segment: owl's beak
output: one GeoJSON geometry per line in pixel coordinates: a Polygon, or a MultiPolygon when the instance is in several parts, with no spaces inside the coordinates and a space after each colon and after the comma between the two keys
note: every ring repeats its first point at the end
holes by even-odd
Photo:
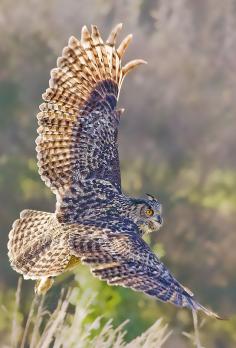
{"type": "Polygon", "coordinates": [[[144,233],[157,232],[161,227],[163,223],[163,220],[161,216],[159,215],[154,215],[152,219],[143,224],[142,222],[141,225],[141,229],[143,232],[144,233]]]}
{"type": "Polygon", "coordinates": [[[163,217],[162,219],[161,215],[157,215],[157,221],[161,226],[163,223],[163,217]]]}
{"type": "Polygon", "coordinates": [[[155,221],[155,229],[156,231],[159,230],[163,223],[163,217],[162,219],[161,215],[157,215],[155,221]]]}

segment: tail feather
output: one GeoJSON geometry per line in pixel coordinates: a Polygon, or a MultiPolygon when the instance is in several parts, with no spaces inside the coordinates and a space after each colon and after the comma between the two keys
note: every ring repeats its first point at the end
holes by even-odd
{"type": "Polygon", "coordinates": [[[44,212],[29,210],[23,210],[20,215],[20,219],[15,221],[9,234],[8,249],[8,255],[12,268],[24,275],[25,278],[37,279],[43,276],[53,276],[61,273],[63,269],[67,266],[70,256],[67,247],[67,233],[59,233],[62,227],[56,219],[55,214],[44,212]]]}

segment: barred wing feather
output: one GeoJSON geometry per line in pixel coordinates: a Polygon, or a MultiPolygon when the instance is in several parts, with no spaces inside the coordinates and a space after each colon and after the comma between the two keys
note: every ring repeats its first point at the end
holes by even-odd
{"type": "Polygon", "coordinates": [[[78,224],[78,232],[70,234],[69,245],[73,254],[81,259],[83,263],[90,265],[92,274],[103,280],[107,281],[109,285],[118,285],[130,288],[134,290],[143,292],[160,300],[165,302],[169,302],[180,307],[187,307],[194,311],[202,310],[208,315],[220,319],[220,317],[215,313],[199,304],[190,290],[183,286],[174,278],[166,267],[151,250],[139,235],[137,227],[132,221],[126,218],[110,217],[109,222],[106,218],[93,221],[84,221],[78,224]]]}
{"type": "Polygon", "coordinates": [[[43,95],[44,102],[40,107],[40,111],[37,117],[39,125],[38,132],[39,136],[36,140],[39,172],[42,178],[55,194],[63,195],[66,190],[74,184],[79,185],[80,181],[93,177],[108,180],[120,191],[120,171],[117,140],[119,120],[121,112],[116,107],[120,89],[125,75],[135,67],[145,61],[136,59],[122,67],[121,60],[132,36],[128,35],[116,50],[115,43],[117,35],[121,28],[119,23],[113,30],[106,42],[103,42],[96,26],[92,26],[91,34],[87,27],[83,27],[80,41],[72,36],[69,40],[68,46],[63,49],[62,55],[57,62],[57,68],[51,71],[51,78],[49,82],[49,87],[43,95]]]}

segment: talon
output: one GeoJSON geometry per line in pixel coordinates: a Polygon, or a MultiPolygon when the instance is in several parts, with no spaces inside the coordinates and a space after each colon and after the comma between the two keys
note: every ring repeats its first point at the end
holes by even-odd
{"type": "Polygon", "coordinates": [[[38,295],[45,295],[47,292],[52,286],[54,282],[54,279],[51,277],[42,277],[42,278],[36,281],[35,288],[35,293],[38,295]]]}

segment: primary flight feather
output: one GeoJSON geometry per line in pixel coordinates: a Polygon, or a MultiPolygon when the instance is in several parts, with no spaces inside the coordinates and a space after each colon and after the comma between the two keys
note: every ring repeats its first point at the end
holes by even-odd
{"type": "Polygon", "coordinates": [[[218,318],[218,315],[198,303],[190,290],[183,286],[173,277],[165,266],[142,239],[142,235],[159,229],[162,224],[161,205],[152,195],[142,199],[132,198],[122,193],[118,149],[118,128],[122,110],[116,107],[121,86],[125,76],[138,65],[145,63],[142,59],[134,60],[123,66],[121,62],[132,36],[128,35],[116,49],[116,37],[122,26],[118,24],[112,31],[106,42],[103,41],[97,27],[92,25],[91,32],[84,25],[81,35],[81,40],[71,37],[67,46],[63,50],[62,55],[57,61],[57,68],[52,70],[48,88],[43,95],[44,103],[40,105],[40,111],[37,116],[39,125],[36,144],[39,172],[42,179],[56,196],[56,211],[53,213],[25,210],[20,215],[20,219],[15,221],[9,235],[8,249],[10,262],[13,268],[27,279],[36,279],[36,292],[40,294],[45,293],[51,286],[55,277],[73,268],[81,262],[89,265],[93,274],[111,285],[119,285],[128,287],[182,307],[187,307],[195,311],[202,310],[208,315],[218,318]]]}

